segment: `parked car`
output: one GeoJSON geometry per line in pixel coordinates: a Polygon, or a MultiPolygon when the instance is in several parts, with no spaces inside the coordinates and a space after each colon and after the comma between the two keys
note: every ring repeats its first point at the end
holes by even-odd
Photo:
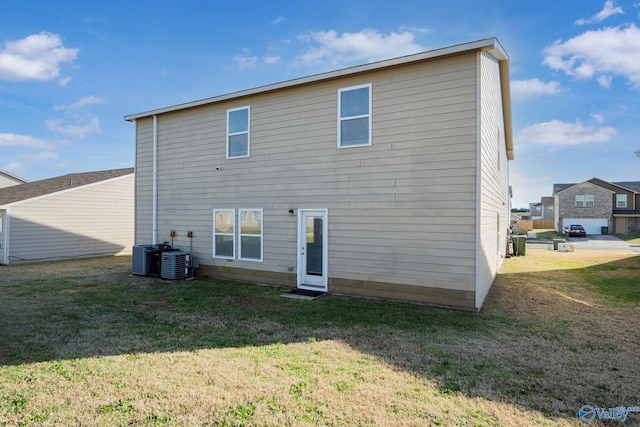
{"type": "Polygon", "coordinates": [[[586,237],[586,231],[582,225],[570,225],[564,228],[564,230],[567,237],[586,237]]]}

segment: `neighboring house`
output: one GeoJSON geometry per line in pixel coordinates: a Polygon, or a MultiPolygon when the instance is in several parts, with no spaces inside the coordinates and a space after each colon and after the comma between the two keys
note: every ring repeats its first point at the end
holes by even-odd
{"type": "Polygon", "coordinates": [[[175,231],[174,247],[193,251],[203,274],[224,278],[335,293],[411,301],[473,309],[480,309],[506,253],[509,216],[508,160],[513,159],[508,64],[506,55],[496,38],[321,74],[124,117],[136,124],[136,244],[153,244],[169,240],[171,231],[175,231]]]}
{"type": "Polygon", "coordinates": [[[530,216],[532,220],[538,220],[542,219],[542,206],[540,202],[536,203],[529,203],[529,206],[530,216]]]}
{"type": "Polygon", "coordinates": [[[27,183],[28,181],[13,175],[7,172],[0,170],[0,189],[21,184],[27,183]]]}
{"type": "Polygon", "coordinates": [[[566,225],[579,224],[585,228],[588,234],[600,234],[603,227],[608,227],[608,233],[640,235],[640,182],[608,182],[597,178],[593,178],[587,181],[577,184],[554,184],[555,223],[557,232],[561,232],[566,225]]]}
{"type": "Polygon", "coordinates": [[[542,197],[541,202],[533,203],[529,204],[530,215],[532,220],[542,220],[549,219],[554,220],[554,213],[553,215],[554,208],[554,197],[542,197]]]}
{"type": "Polygon", "coordinates": [[[0,189],[0,264],[15,264],[31,262],[107,255],[130,254],[133,240],[133,230],[134,172],[133,168],[73,174],[23,184],[0,189]]]}
{"type": "Polygon", "coordinates": [[[554,197],[542,197],[540,205],[541,209],[541,219],[546,220],[554,220],[554,197]]]}

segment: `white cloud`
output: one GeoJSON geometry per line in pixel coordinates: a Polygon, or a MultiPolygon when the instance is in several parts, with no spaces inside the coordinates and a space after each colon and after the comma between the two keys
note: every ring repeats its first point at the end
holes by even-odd
{"type": "Polygon", "coordinates": [[[105,100],[94,96],[89,96],[80,99],[73,103],[54,106],[51,108],[56,111],[69,110],[73,110],[87,106],[105,103],[105,100]]]}
{"type": "MultiPolygon", "coordinates": [[[[0,80],[16,81],[39,80],[44,81],[60,77],[60,64],[64,62],[71,62],[75,60],[79,49],[65,48],[59,35],[45,32],[41,32],[16,41],[6,41],[0,52],[0,80]]],[[[63,86],[68,83],[69,77],[59,81],[63,86]]]]}
{"type": "Polygon", "coordinates": [[[342,66],[355,62],[369,62],[416,53],[426,49],[422,46],[416,43],[414,34],[408,31],[400,33],[392,32],[387,35],[380,33],[373,29],[365,29],[357,33],[347,33],[339,34],[334,30],[306,34],[301,36],[303,41],[313,43],[299,59],[303,63],[313,65],[323,63],[328,63],[333,67],[342,66]]]}
{"type": "Polygon", "coordinates": [[[515,135],[515,140],[517,144],[526,144],[549,145],[557,147],[575,146],[607,142],[618,132],[615,128],[606,126],[588,126],[577,120],[573,123],[556,120],[535,124],[522,129],[515,135]]]}
{"type": "Polygon", "coordinates": [[[574,22],[578,25],[583,25],[593,23],[598,23],[603,21],[609,17],[613,15],[620,14],[624,14],[623,8],[619,7],[614,7],[614,3],[613,0],[607,0],[604,5],[603,10],[602,10],[590,18],[586,19],[582,18],[574,22]]]}
{"type": "Polygon", "coordinates": [[[250,50],[246,49],[243,49],[243,53],[235,56],[233,59],[237,64],[237,65],[240,70],[249,69],[255,68],[258,62],[258,57],[251,54],[250,50]]]}
{"type": "Polygon", "coordinates": [[[41,139],[36,138],[26,135],[21,135],[10,133],[0,133],[0,147],[13,147],[28,148],[45,149],[49,149],[54,146],[52,143],[41,139]]]}
{"type": "Polygon", "coordinates": [[[92,133],[100,131],[100,126],[97,117],[93,117],[88,124],[84,125],[62,125],[62,120],[49,120],[45,121],[45,125],[49,130],[60,133],[66,136],[73,138],[83,138],[92,133]]]}
{"type": "Polygon", "coordinates": [[[285,21],[285,18],[283,16],[279,16],[279,17],[275,19],[270,23],[273,25],[278,25],[285,21]]]}
{"type": "Polygon", "coordinates": [[[604,123],[605,120],[604,119],[601,115],[597,114],[591,114],[591,116],[596,122],[601,124],[604,123]]]}
{"type": "Polygon", "coordinates": [[[544,49],[545,58],[543,63],[553,69],[562,71],[567,75],[580,79],[587,79],[596,78],[601,86],[608,87],[613,76],[617,76],[627,79],[634,89],[640,89],[640,30],[633,23],[627,26],[606,28],[594,31],[588,31],[564,42],[557,41],[544,49]]]}
{"type": "Polygon", "coordinates": [[[69,84],[68,83],[73,79],[70,77],[63,77],[65,78],[61,78],[58,82],[60,86],[65,87],[69,84]]]}
{"type": "Polygon", "coordinates": [[[510,85],[512,98],[513,101],[520,101],[540,95],[551,95],[560,93],[562,90],[560,83],[555,81],[551,81],[546,83],[536,78],[532,79],[526,80],[517,80],[511,81],[510,85]]]}
{"type": "Polygon", "coordinates": [[[273,64],[279,61],[281,57],[277,56],[268,56],[264,58],[264,62],[267,64],[273,64]]]}

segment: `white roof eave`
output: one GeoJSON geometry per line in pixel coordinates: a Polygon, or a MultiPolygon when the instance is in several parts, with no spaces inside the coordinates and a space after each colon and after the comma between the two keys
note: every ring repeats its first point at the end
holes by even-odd
{"type": "Polygon", "coordinates": [[[500,61],[508,61],[508,57],[502,46],[496,38],[489,38],[476,41],[400,57],[352,67],[314,75],[231,93],[176,105],[124,116],[124,120],[131,121],[147,117],[229,100],[313,83],[367,72],[446,56],[471,51],[488,51],[500,61]]]}

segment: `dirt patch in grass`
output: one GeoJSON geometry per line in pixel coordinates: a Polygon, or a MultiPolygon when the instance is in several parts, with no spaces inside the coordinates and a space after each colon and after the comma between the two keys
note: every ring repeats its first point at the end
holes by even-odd
{"type": "MultiPolygon", "coordinates": [[[[507,259],[481,313],[476,314],[414,305],[330,296],[310,302],[281,298],[282,289],[206,279],[191,281],[163,281],[130,275],[130,258],[107,258],[0,268],[0,425],[196,425],[200,426],[271,425],[499,426],[508,425],[585,425],[576,415],[582,405],[609,407],[638,405],[637,380],[640,376],[640,305],[631,292],[639,287],[640,258],[631,252],[582,252],[568,253],[531,249],[525,257],[507,259]],[[615,284],[616,290],[607,289],[607,279],[615,284]]],[[[625,426],[640,422],[640,414],[630,413],[625,426]]]]}

